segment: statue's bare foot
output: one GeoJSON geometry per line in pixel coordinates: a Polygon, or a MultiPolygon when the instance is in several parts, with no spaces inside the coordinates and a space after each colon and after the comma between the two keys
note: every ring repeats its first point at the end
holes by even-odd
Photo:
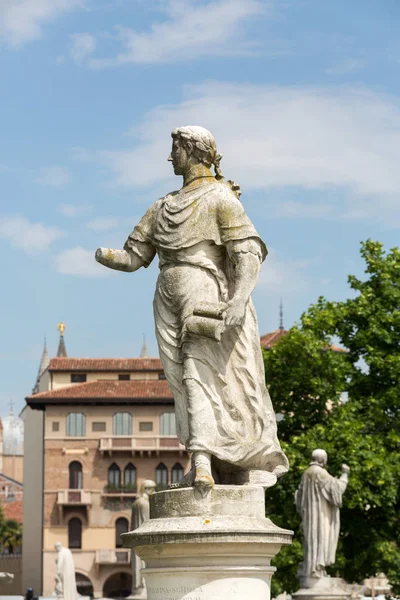
{"type": "Polygon", "coordinates": [[[193,460],[195,471],[194,486],[202,492],[206,492],[210,489],[214,487],[214,480],[212,476],[211,465],[211,457],[209,454],[201,452],[196,452],[193,456],[193,460]]]}

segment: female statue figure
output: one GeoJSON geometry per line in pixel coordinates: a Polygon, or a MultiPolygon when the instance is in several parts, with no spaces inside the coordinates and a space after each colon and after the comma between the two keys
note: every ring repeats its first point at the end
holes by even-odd
{"type": "Polygon", "coordinates": [[[183,176],[183,187],[156,201],[148,210],[128,238],[123,251],[101,248],[96,251],[96,260],[109,268],[132,272],[149,265],[157,252],[160,270],[154,300],[155,324],[160,356],[175,402],[178,437],[192,455],[192,469],[180,484],[193,485],[204,490],[216,483],[227,484],[259,483],[267,487],[288,470],[288,462],[279,445],[273,408],[266,387],[256,314],[250,295],[256,285],[261,263],[267,255],[267,250],[239,201],[239,187],[233,182],[225,182],[220,169],[221,156],[217,153],[215,140],[209,130],[196,126],[175,128],[172,133],[172,150],[168,160],[172,162],[174,173],[183,176]],[[210,171],[214,164],[215,175],[210,171]]]}

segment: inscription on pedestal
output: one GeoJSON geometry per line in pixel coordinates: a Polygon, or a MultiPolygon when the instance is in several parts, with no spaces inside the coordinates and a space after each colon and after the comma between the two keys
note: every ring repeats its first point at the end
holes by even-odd
{"type": "Polygon", "coordinates": [[[148,595],[155,600],[204,600],[205,596],[204,596],[202,587],[192,587],[190,586],[180,585],[178,586],[165,586],[153,587],[149,586],[147,587],[148,595]]]}

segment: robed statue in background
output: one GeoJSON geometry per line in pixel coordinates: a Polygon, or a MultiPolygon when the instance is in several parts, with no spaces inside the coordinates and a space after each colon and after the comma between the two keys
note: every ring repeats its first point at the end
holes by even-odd
{"type": "Polygon", "coordinates": [[[56,584],[55,591],[58,598],[66,600],[77,600],[77,593],[75,571],[72,553],[68,548],[63,547],[61,543],[57,542],[54,546],[57,552],[56,567],[56,584]]]}
{"type": "Polygon", "coordinates": [[[155,325],[160,355],[168,382],[175,400],[177,431],[180,441],[192,455],[192,469],[180,484],[207,490],[216,482],[222,484],[258,483],[267,487],[276,483],[276,478],[288,470],[288,462],[278,442],[275,415],[266,386],[256,313],[250,296],[257,282],[261,264],[267,255],[267,250],[239,200],[240,188],[232,181],[225,181],[220,168],[221,155],[217,152],[215,139],[208,130],[197,126],[175,128],[172,133],[172,150],[169,158],[176,174],[183,177],[183,187],[156,201],[148,210],[129,236],[123,250],[97,249],[96,260],[109,268],[132,272],[149,265],[157,253],[160,269],[154,300],[155,325]]]}
{"type": "Polygon", "coordinates": [[[312,454],[312,460],[309,466],[302,476],[300,485],[295,496],[296,507],[302,521],[302,528],[304,536],[304,560],[300,565],[298,573],[301,583],[301,587],[311,587],[320,579],[327,576],[326,567],[334,564],[335,560],[340,528],[340,509],[342,505],[342,498],[347,486],[349,469],[348,465],[342,465],[342,474],[339,479],[332,476],[326,471],[327,453],[321,449],[315,449],[312,454]]]}
{"type": "MultiPolygon", "coordinates": [[[[145,480],[142,484],[139,497],[134,502],[132,505],[131,520],[131,531],[138,529],[142,523],[150,519],[150,496],[154,493],[156,486],[155,482],[151,480],[145,480]]],[[[145,563],[137,556],[132,548],[131,553],[132,579],[132,595],[136,597],[145,596],[145,584],[144,579],[141,573],[141,569],[145,567],[145,563]]]]}

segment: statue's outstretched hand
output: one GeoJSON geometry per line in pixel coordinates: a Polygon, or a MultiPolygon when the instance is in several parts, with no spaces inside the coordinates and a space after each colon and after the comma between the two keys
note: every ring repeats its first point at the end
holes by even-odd
{"type": "Polygon", "coordinates": [[[242,325],[244,322],[245,317],[246,303],[234,301],[235,300],[230,300],[227,304],[228,307],[225,314],[225,323],[226,327],[236,327],[242,325]]]}
{"type": "Polygon", "coordinates": [[[107,260],[109,257],[110,250],[106,248],[98,248],[96,251],[95,256],[95,260],[101,264],[108,266],[107,264],[107,260]]]}
{"type": "Polygon", "coordinates": [[[348,465],[344,464],[342,464],[342,473],[349,473],[350,471],[350,467],[348,465]]]}

